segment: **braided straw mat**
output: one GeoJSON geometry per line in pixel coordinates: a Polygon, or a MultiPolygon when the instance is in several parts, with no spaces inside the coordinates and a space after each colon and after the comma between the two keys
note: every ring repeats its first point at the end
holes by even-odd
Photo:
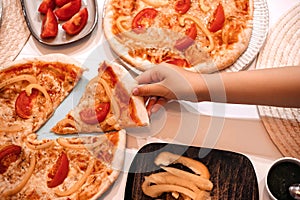
{"type": "MultiPolygon", "coordinates": [[[[258,57],[256,68],[267,68],[287,66],[298,65],[300,64],[300,3],[298,4],[281,17],[278,23],[271,29],[267,38],[266,43],[258,57]]],[[[300,159],[300,109],[296,108],[285,108],[265,106],[258,106],[258,111],[262,121],[273,142],[284,156],[290,156],[300,159]]]]}
{"type": "Polygon", "coordinates": [[[0,25],[0,69],[8,63],[14,60],[18,55],[27,41],[30,35],[30,31],[28,29],[22,12],[22,8],[20,0],[3,0],[3,6],[2,21],[0,25]]]}

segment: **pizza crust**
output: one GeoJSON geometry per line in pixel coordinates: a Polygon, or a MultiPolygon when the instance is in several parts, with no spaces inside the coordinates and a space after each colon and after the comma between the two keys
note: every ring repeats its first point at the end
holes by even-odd
{"type": "Polygon", "coordinates": [[[43,62],[58,62],[62,63],[71,64],[75,65],[83,69],[85,69],[84,68],[81,63],[71,57],[64,54],[56,53],[52,53],[54,54],[48,54],[35,57],[31,58],[23,58],[18,60],[12,61],[12,62],[5,65],[1,70],[3,69],[12,68],[17,65],[26,64],[26,63],[43,62]]]}

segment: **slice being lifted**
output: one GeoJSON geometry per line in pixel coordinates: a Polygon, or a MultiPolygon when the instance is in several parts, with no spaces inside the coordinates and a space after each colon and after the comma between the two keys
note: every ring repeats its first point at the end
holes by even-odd
{"type": "Polygon", "coordinates": [[[62,54],[51,54],[31,59],[26,59],[14,62],[0,71],[0,132],[18,132],[29,133],[37,131],[51,116],[55,110],[68,95],[82,76],[83,70],[78,62],[71,58],[62,54]]]}
{"type": "Polygon", "coordinates": [[[120,65],[116,63],[111,63],[103,62],[98,69],[98,76],[92,79],[88,84],[83,95],[80,100],[79,104],[67,114],[65,118],[57,123],[52,129],[52,131],[58,134],[69,134],[87,132],[105,132],[113,130],[119,130],[123,128],[149,125],[149,118],[144,104],[143,97],[132,96],[132,90],[137,84],[134,78],[130,75],[128,71],[120,65]]]}

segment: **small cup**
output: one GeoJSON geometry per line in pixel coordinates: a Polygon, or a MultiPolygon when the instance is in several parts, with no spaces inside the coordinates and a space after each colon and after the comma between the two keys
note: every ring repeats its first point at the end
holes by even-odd
{"type": "Polygon", "coordinates": [[[288,188],[291,185],[296,183],[300,183],[300,160],[295,158],[289,157],[283,157],[274,161],[271,165],[267,173],[265,180],[266,189],[269,195],[272,200],[283,199],[291,200],[294,199],[290,196],[288,188]]]}

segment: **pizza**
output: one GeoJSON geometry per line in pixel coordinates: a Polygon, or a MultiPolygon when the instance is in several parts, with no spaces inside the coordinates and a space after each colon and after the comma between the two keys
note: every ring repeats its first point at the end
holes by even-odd
{"type": "MultiPolygon", "coordinates": [[[[84,70],[78,62],[63,54],[50,54],[31,59],[25,59],[11,63],[0,71],[0,104],[1,110],[0,121],[1,125],[0,132],[0,199],[97,199],[111,186],[118,177],[123,166],[126,141],[126,131],[122,129],[101,133],[68,137],[51,137],[47,139],[38,139],[37,132],[45,122],[49,119],[56,109],[76,85],[81,77],[84,70]]],[[[122,97],[126,98],[125,91],[117,81],[122,79],[128,80],[127,74],[117,68],[113,71],[111,67],[103,68],[107,65],[102,63],[103,76],[99,76],[118,88],[111,91],[115,96],[118,92],[124,92],[122,97]]],[[[103,90],[101,100],[109,98],[103,90]]],[[[130,105],[135,105],[136,100],[130,98],[130,105]]],[[[130,89],[130,80],[125,89],[130,89]]],[[[100,90],[88,91],[96,94],[100,90]]],[[[130,112],[132,117],[139,117],[130,112]]],[[[133,110],[138,107],[129,107],[133,110]]],[[[91,81],[94,82],[97,78],[91,81]]]]}
{"type": "Polygon", "coordinates": [[[89,81],[81,98],[78,104],[67,114],[65,118],[58,122],[52,129],[52,131],[58,134],[68,134],[92,132],[105,132],[113,130],[118,130],[129,127],[149,126],[149,120],[143,99],[144,98],[132,95],[133,88],[137,86],[137,82],[124,67],[117,63],[104,61],[100,65],[98,69],[98,75],[89,81]]]}
{"type": "Polygon", "coordinates": [[[197,72],[213,72],[227,68],[234,63],[247,48],[252,34],[253,4],[253,0],[242,0],[238,1],[234,0],[130,0],[126,1],[118,0],[107,0],[105,6],[103,24],[103,30],[109,44],[114,52],[126,63],[141,71],[147,70],[155,64],[164,62],[174,64],[189,70],[197,72]]]}
{"type": "Polygon", "coordinates": [[[37,140],[37,136],[35,133],[27,134],[0,134],[0,199],[96,199],[104,193],[117,178],[123,165],[125,144],[125,130],[121,130],[113,132],[97,135],[82,137],[49,139],[37,140]]]}
{"type": "Polygon", "coordinates": [[[31,133],[36,131],[49,119],[56,109],[72,90],[78,82],[81,77],[84,70],[78,62],[73,59],[62,54],[51,54],[30,59],[24,59],[14,62],[3,68],[0,72],[0,132],[16,132],[31,133]]]}

